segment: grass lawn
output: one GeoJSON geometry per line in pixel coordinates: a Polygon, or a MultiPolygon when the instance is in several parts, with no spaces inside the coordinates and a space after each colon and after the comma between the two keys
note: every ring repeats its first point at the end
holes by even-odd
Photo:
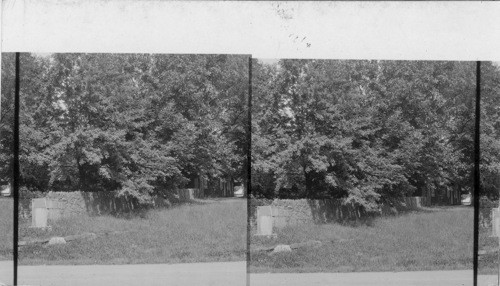
{"type": "Polygon", "coordinates": [[[479,274],[495,274],[495,275],[499,273],[498,264],[498,258],[499,238],[491,236],[491,229],[480,228],[479,233],[479,251],[483,250],[487,251],[486,254],[479,255],[479,259],[478,268],[479,274]]]}
{"type": "Polygon", "coordinates": [[[0,260],[12,260],[13,254],[13,198],[0,198],[0,260]]]}
{"type": "Polygon", "coordinates": [[[499,238],[494,236],[493,237],[491,225],[485,226],[480,223],[479,230],[479,250],[480,254],[478,258],[479,259],[478,268],[479,274],[495,274],[495,275],[499,273],[498,264],[499,252],[498,254],[499,246],[499,238]],[[483,250],[486,253],[481,253],[483,250]]]}
{"type": "Polygon", "coordinates": [[[47,264],[124,264],[147,263],[171,263],[225,261],[240,261],[245,260],[246,246],[246,200],[233,198],[210,203],[184,205],[168,209],[154,210],[148,212],[145,218],[137,217],[127,219],[110,216],[103,216],[93,217],[85,216],[62,219],[52,224],[51,231],[29,228],[30,222],[23,222],[20,226],[20,237],[24,240],[32,239],[49,238],[55,236],[65,236],[92,232],[97,234],[96,239],[72,241],[62,245],[32,245],[20,247],[19,263],[24,265],[47,264]],[[115,232],[106,235],[105,232],[115,232]]]}
{"type": "Polygon", "coordinates": [[[393,217],[380,217],[373,220],[370,225],[350,226],[335,224],[313,225],[304,225],[285,228],[277,232],[277,238],[273,239],[252,236],[251,249],[255,248],[303,242],[310,240],[317,240],[322,242],[321,247],[311,247],[270,255],[265,252],[251,252],[251,272],[341,272],[364,271],[398,271],[472,269],[473,253],[473,208],[467,207],[450,207],[446,208],[433,208],[428,211],[416,212],[393,217]]]}

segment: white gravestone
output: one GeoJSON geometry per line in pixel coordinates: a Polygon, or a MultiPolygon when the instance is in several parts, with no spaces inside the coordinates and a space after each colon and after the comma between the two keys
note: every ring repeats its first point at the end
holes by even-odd
{"type": "Polygon", "coordinates": [[[278,245],[273,249],[272,253],[289,252],[293,251],[292,250],[290,246],[291,245],[278,245]]]}
{"type": "Polygon", "coordinates": [[[270,206],[260,206],[258,207],[257,208],[257,235],[265,235],[269,236],[273,235],[273,221],[272,210],[270,206]]]}
{"type": "Polygon", "coordinates": [[[499,208],[494,208],[493,207],[491,216],[492,230],[492,236],[499,237],[500,237],[500,215],[499,208]]]}
{"type": "Polygon", "coordinates": [[[270,216],[260,216],[258,222],[258,235],[272,235],[273,233],[273,218],[270,216]]]}
{"type": "Polygon", "coordinates": [[[36,227],[41,228],[47,227],[48,213],[48,209],[46,204],[46,200],[43,198],[39,198],[37,199],[33,199],[32,202],[32,227],[36,227]]]}
{"type": "Polygon", "coordinates": [[[49,240],[48,245],[65,244],[66,244],[66,240],[62,237],[53,237],[49,240]]]}

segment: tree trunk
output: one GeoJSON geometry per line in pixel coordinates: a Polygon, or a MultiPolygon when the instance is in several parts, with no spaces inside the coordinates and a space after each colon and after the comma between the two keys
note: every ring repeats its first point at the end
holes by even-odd
{"type": "Polygon", "coordinates": [[[244,176],[243,177],[243,183],[242,181],[243,189],[243,197],[246,198],[247,198],[248,190],[248,179],[246,175],[244,176]]]}
{"type": "Polygon", "coordinates": [[[312,191],[312,187],[311,176],[309,172],[307,172],[305,167],[303,167],[303,171],[305,182],[305,194],[307,198],[311,198],[313,190],[312,191]]]}

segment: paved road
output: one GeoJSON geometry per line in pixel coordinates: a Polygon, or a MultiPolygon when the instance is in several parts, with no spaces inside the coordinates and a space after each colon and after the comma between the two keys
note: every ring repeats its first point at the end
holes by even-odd
{"type": "Polygon", "coordinates": [[[9,285],[13,283],[13,261],[0,261],[0,285],[5,284],[5,285],[9,285]]]}
{"type": "MultiPolygon", "coordinates": [[[[363,285],[378,286],[392,285],[419,286],[451,286],[472,285],[473,281],[472,277],[473,271],[418,271],[414,272],[387,272],[355,273],[326,273],[304,274],[250,274],[250,286],[278,286],[285,285],[290,286],[313,285],[326,285],[359,286],[363,285]]],[[[478,278],[478,286],[497,286],[498,275],[480,275],[478,278]]]]}
{"type": "Polygon", "coordinates": [[[90,285],[97,286],[166,286],[183,286],[187,285],[198,286],[244,286],[246,283],[246,262],[224,262],[220,263],[161,264],[117,265],[41,266],[20,266],[18,269],[18,284],[44,286],[86,286],[90,285]]]}
{"type": "MultiPolygon", "coordinates": [[[[51,266],[19,266],[19,281],[21,285],[52,286],[81,286],[85,285],[108,286],[146,285],[151,286],[161,285],[178,286],[184,285],[201,286],[241,286],[246,285],[246,262],[226,262],[222,263],[162,264],[118,265],[51,266]]],[[[467,286],[472,285],[472,270],[468,271],[426,271],[404,272],[372,272],[350,273],[302,273],[298,274],[286,273],[262,273],[249,275],[249,286],[301,286],[305,285],[352,286],[363,286],[367,285],[380,286],[402,285],[413,286],[467,286]]],[[[11,275],[2,282],[10,284],[12,280],[12,265],[5,262],[0,262],[0,277],[11,275]]],[[[478,278],[479,286],[496,286],[497,275],[483,275],[478,278]]]]}
{"type": "Polygon", "coordinates": [[[481,286],[498,286],[498,275],[479,275],[478,278],[478,285],[481,286]]]}
{"type": "MultiPolygon", "coordinates": [[[[471,269],[470,271],[425,271],[403,272],[369,272],[347,273],[322,273],[278,274],[250,274],[250,286],[281,286],[324,285],[333,286],[337,285],[342,286],[388,286],[392,285],[419,286],[471,286],[473,281],[473,273],[471,269]]],[[[481,277],[478,281],[480,286],[488,286],[487,280],[492,277],[481,277]]]]}

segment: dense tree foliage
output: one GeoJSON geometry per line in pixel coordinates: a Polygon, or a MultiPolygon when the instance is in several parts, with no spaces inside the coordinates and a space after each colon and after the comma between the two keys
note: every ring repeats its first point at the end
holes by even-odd
{"type": "Polygon", "coordinates": [[[14,106],[15,62],[14,54],[2,54],[2,60],[1,87],[2,97],[1,95],[0,114],[0,184],[2,185],[7,184],[12,177],[13,143],[14,106]]]}
{"type": "MultiPolygon", "coordinates": [[[[410,195],[417,195],[450,188],[461,188],[463,192],[471,191],[471,173],[473,161],[474,105],[475,95],[475,63],[446,62],[282,60],[273,66],[255,62],[254,79],[252,134],[252,192],[256,195],[269,196],[323,198],[343,198],[345,202],[352,202],[363,206],[369,210],[374,209],[384,200],[410,195]]],[[[489,64],[486,72],[492,78],[490,86],[497,88],[489,95],[489,116],[485,121],[495,135],[489,138],[490,145],[485,145],[483,169],[493,172],[483,182],[484,188],[498,188],[498,181],[493,181],[500,173],[494,162],[498,162],[498,119],[499,93],[499,69],[489,64]]]]}
{"type": "MultiPolygon", "coordinates": [[[[57,190],[110,191],[119,196],[131,196],[147,204],[155,194],[168,195],[173,190],[185,186],[191,177],[199,175],[211,178],[230,176],[238,180],[243,179],[246,172],[245,155],[248,67],[246,57],[210,55],[205,56],[185,55],[162,55],[56,54],[41,57],[35,55],[21,54],[21,167],[22,185],[28,189],[44,191],[57,190]]],[[[13,83],[11,58],[7,55],[3,58],[2,84],[13,83]]],[[[6,100],[10,100],[12,91],[3,87],[2,92],[6,100]]]]}
{"type": "Polygon", "coordinates": [[[491,198],[495,199],[499,197],[500,189],[500,65],[488,62],[483,62],[481,70],[481,94],[482,98],[481,119],[481,166],[480,170],[481,174],[482,192],[491,198]]]}
{"type": "MultiPolygon", "coordinates": [[[[152,196],[182,187],[196,174],[213,178],[228,175],[243,181],[245,177],[248,69],[246,59],[238,56],[59,54],[44,56],[21,54],[21,86],[20,151],[22,187],[32,190],[105,190],[149,202],[152,196]]],[[[255,61],[253,65],[252,158],[252,193],[261,196],[342,198],[373,210],[384,200],[410,195],[419,195],[458,187],[464,192],[472,191],[475,76],[475,63],[455,62],[283,60],[276,64],[265,64],[255,61]]],[[[495,198],[500,188],[500,70],[497,64],[484,62],[482,66],[481,165],[482,193],[495,198]]],[[[11,177],[14,80],[14,54],[2,54],[2,105],[0,127],[0,175],[4,184],[11,177]]]]}

